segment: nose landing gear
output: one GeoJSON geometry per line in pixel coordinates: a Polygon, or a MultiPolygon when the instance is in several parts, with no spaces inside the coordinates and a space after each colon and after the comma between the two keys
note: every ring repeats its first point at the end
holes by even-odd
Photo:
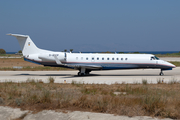
{"type": "Polygon", "coordinates": [[[161,72],[158,74],[161,76],[165,75],[164,74],[161,69],[161,72]]]}

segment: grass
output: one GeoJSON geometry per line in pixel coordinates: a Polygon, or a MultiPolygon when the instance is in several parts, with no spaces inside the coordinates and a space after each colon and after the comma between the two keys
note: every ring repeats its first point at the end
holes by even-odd
{"type": "Polygon", "coordinates": [[[172,77],[170,81],[167,83],[169,84],[173,85],[171,84],[176,84],[180,82],[174,77],[172,77]]]}
{"type": "Polygon", "coordinates": [[[175,61],[175,62],[170,61],[170,63],[171,63],[178,67],[179,65],[180,67],[180,62],[175,61]]]}
{"type": "Polygon", "coordinates": [[[18,54],[0,54],[0,57],[22,57],[22,55],[18,54]]]}
{"type": "Polygon", "coordinates": [[[54,83],[55,79],[55,78],[50,76],[48,79],[49,84],[50,83],[54,83]]]}
{"type": "Polygon", "coordinates": [[[148,83],[146,79],[142,79],[142,83],[143,85],[147,85],[148,83]]]}
{"type": "MultiPolygon", "coordinates": [[[[49,110],[63,109],[70,110],[89,111],[105,113],[109,113],[118,115],[135,116],[149,116],[165,118],[180,119],[180,94],[179,92],[180,88],[180,84],[177,82],[173,82],[177,79],[172,78],[173,83],[153,84],[147,83],[149,84],[114,84],[110,85],[102,84],[87,84],[77,83],[73,80],[71,84],[56,84],[52,82],[48,83],[44,83],[40,80],[29,78],[28,77],[27,82],[21,83],[16,83],[10,82],[0,83],[0,91],[1,105],[21,108],[25,110],[26,109],[36,112],[46,109],[49,110]],[[124,92],[127,94],[113,94],[116,92],[124,92]]],[[[49,80],[56,78],[49,77],[49,80]]]]}
{"type": "Polygon", "coordinates": [[[161,54],[156,54],[157,57],[180,57],[180,52],[178,53],[173,53],[161,54]]]}
{"type": "Polygon", "coordinates": [[[9,70],[16,71],[45,71],[60,70],[71,70],[67,68],[57,67],[51,67],[40,65],[32,63],[26,61],[25,62],[23,58],[0,58],[0,70],[3,71],[11,71],[9,70]],[[23,67],[22,68],[18,69],[12,67],[17,66],[23,67]]]}
{"type": "Polygon", "coordinates": [[[42,66],[34,67],[27,66],[25,67],[21,68],[23,69],[18,69],[11,67],[4,67],[0,68],[1,71],[11,71],[9,70],[16,71],[52,71],[57,70],[55,71],[60,70],[73,70],[71,69],[60,67],[49,67],[45,66],[47,67],[42,66]]]}

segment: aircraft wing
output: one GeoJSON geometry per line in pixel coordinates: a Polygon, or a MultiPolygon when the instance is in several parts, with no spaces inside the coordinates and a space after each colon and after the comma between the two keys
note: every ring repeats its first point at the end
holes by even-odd
{"type": "Polygon", "coordinates": [[[61,63],[61,60],[60,62],[55,54],[54,56],[55,60],[58,65],[63,65],[69,67],[71,67],[77,69],[83,68],[88,69],[95,69],[93,70],[97,69],[101,69],[103,67],[98,65],[94,65],[80,64],[67,64],[61,63]]]}
{"type": "Polygon", "coordinates": [[[93,65],[79,64],[64,64],[65,66],[72,67],[76,69],[84,68],[87,69],[95,69],[93,70],[98,69],[102,69],[102,66],[97,65],[93,65]]]}

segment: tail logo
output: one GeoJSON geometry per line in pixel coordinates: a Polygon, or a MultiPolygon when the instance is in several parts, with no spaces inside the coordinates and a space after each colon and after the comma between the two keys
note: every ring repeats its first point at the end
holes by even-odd
{"type": "Polygon", "coordinates": [[[28,46],[30,46],[30,42],[28,42],[28,46]]]}

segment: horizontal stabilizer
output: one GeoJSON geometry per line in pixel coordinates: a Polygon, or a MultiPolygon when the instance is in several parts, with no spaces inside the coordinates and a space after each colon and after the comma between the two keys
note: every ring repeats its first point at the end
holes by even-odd
{"type": "Polygon", "coordinates": [[[30,37],[27,35],[23,35],[17,34],[13,34],[9,33],[11,34],[6,34],[8,35],[16,37],[30,37]]]}

